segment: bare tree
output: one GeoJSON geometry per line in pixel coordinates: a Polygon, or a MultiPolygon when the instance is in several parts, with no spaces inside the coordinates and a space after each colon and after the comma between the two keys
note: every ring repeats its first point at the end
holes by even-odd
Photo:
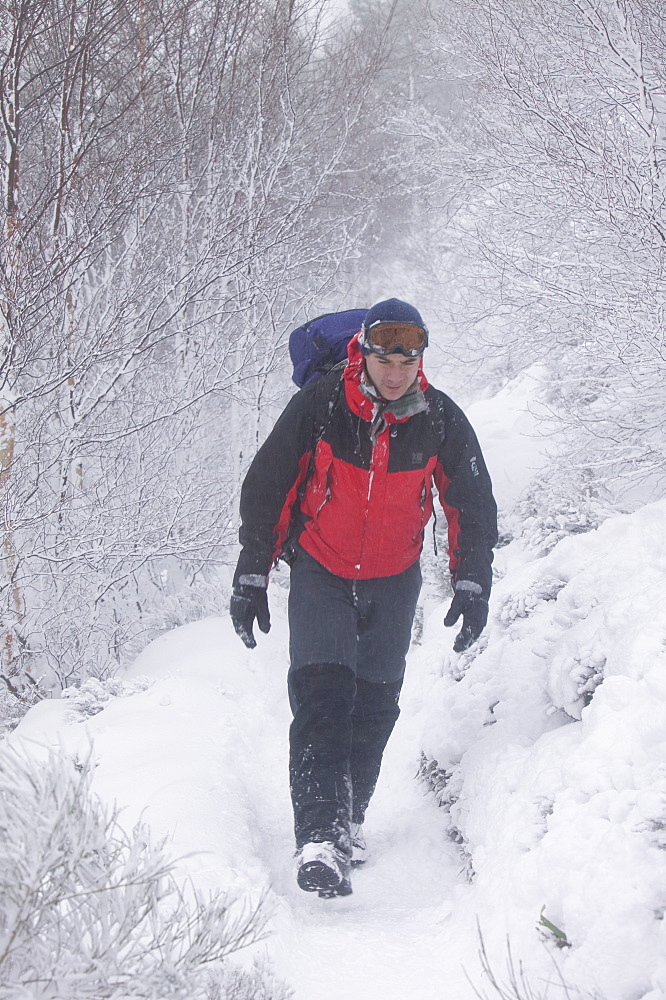
{"type": "Polygon", "coordinates": [[[575,463],[590,482],[616,497],[640,475],[652,477],[656,489],[666,466],[663,429],[664,354],[665,166],[666,140],[665,16],[661,5],[650,0],[530,0],[526,4],[507,0],[440,0],[431,6],[438,28],[438,55],[456,70],[459,97],[447,115],[419,116],[421,150],[435,156],[442,179],[460,178],[452,216],[440,244],[444,248],[453,241],[463,252],[457,279],[467,325],[482,331],[481,348],[503,355],[509,368],[543,359],[551,366],[560,413],[571,416],[575,463]]]}
{"type": "Polygon", "coordinates": [[[62,684],[114,669],[128,640],[139,637],[192,583],[210,584],[235,537],[234,513],[239,476],[266,428],[265,412],[284,398],[285,331],[313,297],[325,295],[342,263],[358,252],[372,204],[372,190],[350,184],[355,138],[368,132],[368,96],[379,58],[376,46],[359,37],[321,35],[323,1],[294,3],[281,0],[188,0],[131,7],[117,0],[27,0],[6,9],[3,25],[2,105],[7,139],[3,173],[7,222],[2,247],[2,297],[6,331],[3,369],[2,501],[5,528],[4,677],[14,691],[32,690],[43,670],[62,684]]]}

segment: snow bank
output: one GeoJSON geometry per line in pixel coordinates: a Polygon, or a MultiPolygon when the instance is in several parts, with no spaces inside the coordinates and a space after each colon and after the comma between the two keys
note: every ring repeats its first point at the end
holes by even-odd
{"type": "MultiPolygon", "coordinates": [[[[537,926],[551,943],[563,945],[559,961],[565,980],[610,1000],[666,997],[666,579],[666,501],[629,515],[612,518],[595,531],[561,541],[547,557],[524,564],[521,552],[502,552],[506,575],[497,582],[491,604],[491,619],[482,647],[460,656],[442,650],[439,679],[431,688],[422,744],[428,757],[437,761],[438,796],[450,813],[451,832],[462,839],[473,875],[474,902],[494,963],[505,966],[507,932],[514,952],[538,978],[554,976],[537,944],[537,926]],[[566,937],[562,939],[539,922],[541,913],[566,937]]],[[[430,616],[425,643],[438,635],[441,608],[430,616]]]]}

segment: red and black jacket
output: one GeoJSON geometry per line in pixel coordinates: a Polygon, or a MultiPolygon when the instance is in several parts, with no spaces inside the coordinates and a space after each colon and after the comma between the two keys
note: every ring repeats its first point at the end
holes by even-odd
{"type": "Polygon", "coordinates": [[[490,593],[492,550],[497,540],[496,509],[491,483],[474,431],[460,408],[445,394],[429,386],[421,369],[418,380],[428,409],[400,420],[386,411],[386,424],[373,443],[369,432],[376,406],[360,389],[364,361],[354,337],[349,349],[350,360],[343,375],[335,370],[293,396],[249,468],[241,491],[241,552],[235,576],[258,575],[265,578],[291,538],[332,573],[349,580],[398,575],[419,559],[425,527],[433,512],[432,483],[436,486],[448,523],[450,568],[454,581],[464,579],[479,584],[485,597],[490,593]],[[336,401],[321,427],[316,427],[322,399],[336,401]],[[343,378],[342,391],[335,385],[343,378]]]}

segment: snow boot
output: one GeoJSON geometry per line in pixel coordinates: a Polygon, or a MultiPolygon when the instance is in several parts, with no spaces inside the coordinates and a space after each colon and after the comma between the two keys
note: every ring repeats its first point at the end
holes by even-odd
{"type": "Polygon", "coordinates": [[[321,898],[330,898],[349,895],[352,891],[350,876],[350,862],[343,852],[330,841],[306,843],[296,854],[297,873],[297,881],[300,888],[309,892],[317,892],[321,898]]]}
{"type": "Polygon", "coordinates": [[[352,846],[352,853],[351,862],[352,866],[359,866],[364,864],[367,860],[367,846],[363,832],[362,824],[351,823],[350,837],[352,846]]]}

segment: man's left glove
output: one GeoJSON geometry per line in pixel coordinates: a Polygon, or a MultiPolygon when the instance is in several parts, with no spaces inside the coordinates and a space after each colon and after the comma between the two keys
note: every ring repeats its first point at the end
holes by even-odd
{"type": "Polygon", "coordinates": [[[265,633],[269,632],[271,626],[266,587],[239,583],[234,586],[230,602],[230,615],[236,632],[247,647],[251,649],[257,645],[253,632],[253,626],[255,619],[260,630],[265,633]]]}
{"type": "MultiPolygon", "coordinates": [[[[488,603],[480,593],[465,587],[471,585],[466,581],[460,581],[456,587],[456,591],[451,605],[444,619],[444,625],[448,627],[453,626],[462,615],[463,623],[461,630],[455,638],[453,648],[455,652],[462,652],[471,646],[479,637],[487,622],[488,614],[488,603]]],[[[471,584],[475,589],[477,584],[471,584]]]]}

